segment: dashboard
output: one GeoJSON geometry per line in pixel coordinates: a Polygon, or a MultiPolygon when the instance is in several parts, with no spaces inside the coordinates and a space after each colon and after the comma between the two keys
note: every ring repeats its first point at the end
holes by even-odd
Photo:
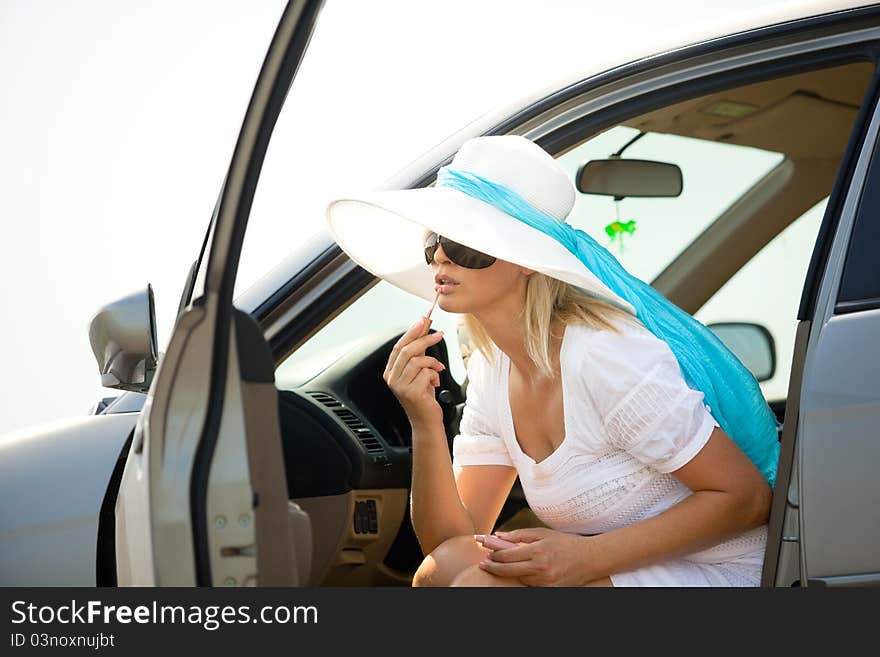
{"type": "MultiPolygon", "coordinates": [[[[279,390],[279,408],[289,492],[292,498],[333,495],[356,489],[409,488],[411,481],[412,452],[410,423],[403,408],[382,377],[389,354],[403,332],[383,330],[361,341],[351,350],[292,390],[279,390]]],[[[448,353],[444,341],[426,349],[426,354],[438,358],[447,368],[439,373],[440,381],[437,393],[447,390],[441,405],[446,435],[450,441],[458,432],[458,423],[465,398],[463,389],[450,374],[448,353]]]]}

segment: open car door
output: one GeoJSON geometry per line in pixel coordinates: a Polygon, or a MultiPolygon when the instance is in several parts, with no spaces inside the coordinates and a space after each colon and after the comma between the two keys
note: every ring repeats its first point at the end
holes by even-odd
{"type": "Polygon", "coordinates": [[[283,463],[273,360],[260,328],[251,316],[232,307],[233,289],[247,221],[271,133],[313,31],[323,0],[291,0],[284,10],[256,83],[200,259],[190,302],[182,309],[135,429],[116,504],[117,584],[174,586],[253,585],[289,586],[306,583],[312,557],[309,518],[289,499],[283,463]]]}
{"type": "MultiPolygon", "coordinates": [[[[794,414],[790,429],[796,437],[787,467],[780,467],[781,481],[791,480],[774,511],[783,526],[780,533],[782,552],[798,547],[799,584],[827,586],[880,585],[880,487],[875,470],[880,459],[880,350],[876,347],[880,332],[880,262],[875,254],[880,246],[880,147],[880,108],[877,101],[880,84],[876,73],[851,145],[853,166],[848,180],[841,180],[839,213],[828,212],[820,232],[820,248],[814,253],[801,306],[794,358],[804,348],[801,386],[785,414],[794,414]]],[[[766,572],[765,584],[773,584],[772,573],[766,572]]],[[[783,453],[788,441],[783,436],[783,453]]]]}

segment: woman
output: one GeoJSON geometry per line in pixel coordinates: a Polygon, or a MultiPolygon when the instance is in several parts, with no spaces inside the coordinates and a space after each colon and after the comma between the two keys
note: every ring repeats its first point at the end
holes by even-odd
{"type": "Polygon", "coordinates": [[[331,203],[327,218],[339,246],[366,269],[427,299],[433,297],[424,284],[428,273],[445,312],[462,313],[476,346],[469,359],[467,399],[451,460],[435,391],[443,365],[424,351],[442,338],[442,332],[425,335],[421,321],[409,329],[392,349],[383,377],[404,408],[413,428],[412,522],[426,557],[414,577],[414,586],[707,586],[754,586],[759,585],[778,450],[775,423],[754,378],[706,328],[629,274],[600,246],[565,223],[576,193],[567,175],[544,150],[520,136],[469,139],[439,176],[436,188],[385,191],[331,203]],[[532,511],[547,526],[497,534],[512,547],[489,535],[517,474],[532,511]],[[420,266],[410,261],[416,240],[424,258],[420,266]]]}

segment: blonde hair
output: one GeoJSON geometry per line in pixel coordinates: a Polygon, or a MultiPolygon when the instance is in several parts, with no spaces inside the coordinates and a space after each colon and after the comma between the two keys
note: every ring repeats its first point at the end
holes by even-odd
{"type": "MultiPolygon", "coordinates": [[[[638,318],[610,303],[588,295],[573,285],[537,271],[528,276],[525,305],[523,309],[525,331],[524,340],[527,353],[538,369],[540,377],[554,377],[550,354],[550,327],[559,319],[564,324],[583,324],[593,328],[610,330],[620,333],[620,328],[614,323],[618,321],[639,326],[644,326],[638,318]]],[[[464,325],[473,347],[479,350],[491,364],[494,358],[494,343],[478,320],[471,313],[464,313],[464,325]]]]}

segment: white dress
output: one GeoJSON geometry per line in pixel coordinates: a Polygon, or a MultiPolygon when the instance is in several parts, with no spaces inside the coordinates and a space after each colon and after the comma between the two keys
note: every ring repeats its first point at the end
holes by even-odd
{"type": "MultiPolygon", "coordinates": [[[[688,463],[703,447],[718,424],[703,401],[704,393],[688,388],[670,347],[643,327],[621,325],[624,335],[571,323],[565,328],[560,354],[565,433],[564,440],[552,454],[537,463],[522,451],[515,436],[508,390],[509,358],[496,346],[494,363],[490,363],[475,349],[467,362],[468,379],[467,400],[453,445],[453,466],[500,464],[516,467],[529,507],[542,522],[556,530],[580,534],[600,534],[659,514],[694,492],[670,473],[688,463]]],[[[672,560],[609,575],[614,586],[759,586],[767,535],[766,524],[705,549],[672,560]]]]}

